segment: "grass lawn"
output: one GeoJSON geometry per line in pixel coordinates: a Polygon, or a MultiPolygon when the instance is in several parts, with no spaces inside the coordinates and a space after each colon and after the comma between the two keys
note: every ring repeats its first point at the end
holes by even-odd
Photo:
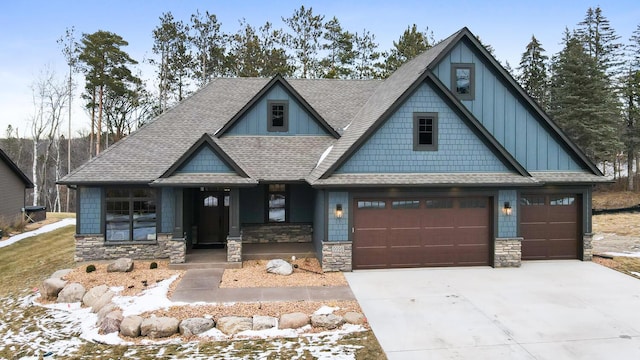
{"type": "Polygon", "coordinates": [[[68,226],[48,233],[24,239],[14,244],[0,249],[0,293],[0,297],[19,292],[36,287],[40,287],[42,281],[55,271],[60,269],[74,267],[74,240],[75,226],[68,226]]]}

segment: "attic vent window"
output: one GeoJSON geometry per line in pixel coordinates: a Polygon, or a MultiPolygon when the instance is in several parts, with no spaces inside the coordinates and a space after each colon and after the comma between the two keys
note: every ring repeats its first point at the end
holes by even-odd
{"type": "Polygon", "coordinates": [[[414,113],[414,150],[421,151],[437,151],[438,127],[438,120],[437,113],[414,113]]]}
{"type": "Polygon", "coordinates": [[[474,100],[475,96],[475,65],[472,63],[460,63],[451,65],[451,88],[455,95],[461,100],[474,100]]]}
{"type": "Polygon", "coordinates": [[[270,132],[288,132],[288,101],[277,101],[271,100],[267,102],[268,119],[267,130],[270,132]]]}

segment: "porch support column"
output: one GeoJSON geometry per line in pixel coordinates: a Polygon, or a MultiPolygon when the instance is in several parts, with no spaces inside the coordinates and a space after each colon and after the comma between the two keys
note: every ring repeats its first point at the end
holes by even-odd
{"type": "Polygon", "coordinates": [[[239,188],[230,188],[229,215],[229,233],[227,237],[227,262],[242,262],[242,238],[240,229],[239,210],[240,205],[239,198],[239,188]]]}
{"type": "Polygon", "coordinates": [[[184,189],[180,188],[176,188],[174,192],[175,209],[175,213],[173,235],[173,239],[185,239],[185,234],[183,226],[183,195],[184,189]]]}

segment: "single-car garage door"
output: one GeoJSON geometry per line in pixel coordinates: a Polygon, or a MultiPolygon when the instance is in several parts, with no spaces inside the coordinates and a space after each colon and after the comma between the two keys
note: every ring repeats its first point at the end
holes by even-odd
{"type": "Polygon", "coordinates": [[[490,221],[491,207],[489,198],[430,198],[408,199],[354,199],[353,268],[360,269],[408,267],[489,265],[491,257],[490,239],[491,235],[490,221]]]}
{"type": "Polygon", "coordinates": [[[521,196],[520,209],[520,231],[523,238],[522,245],[522,260],[557,259],[577,259],[579,253],[581,221],[579,214],[581,208],[579,195],[573,194],[526,194],[521,196]]]}

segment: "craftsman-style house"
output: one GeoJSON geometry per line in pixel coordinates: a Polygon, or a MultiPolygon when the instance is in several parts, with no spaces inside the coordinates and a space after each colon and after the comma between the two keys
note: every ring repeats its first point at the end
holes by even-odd
{"type": "Polygon", "coordinates": [[[400,67],[386,80],[364,80],[229,78],[217,79],[60,181],[77,189],[76,260],[90,260],[123,256],[169,258],[175,263],[185,261],[185,253],[220,244],[230,262],[242,261],[243,244],[284,242],[311,243],[325,271],[396,267],[459,266],[471,265],[518,266],[523,259],[591,259],[591,186],[607,179],[485,49],[468,29],[464,28],[400,67]]]}

